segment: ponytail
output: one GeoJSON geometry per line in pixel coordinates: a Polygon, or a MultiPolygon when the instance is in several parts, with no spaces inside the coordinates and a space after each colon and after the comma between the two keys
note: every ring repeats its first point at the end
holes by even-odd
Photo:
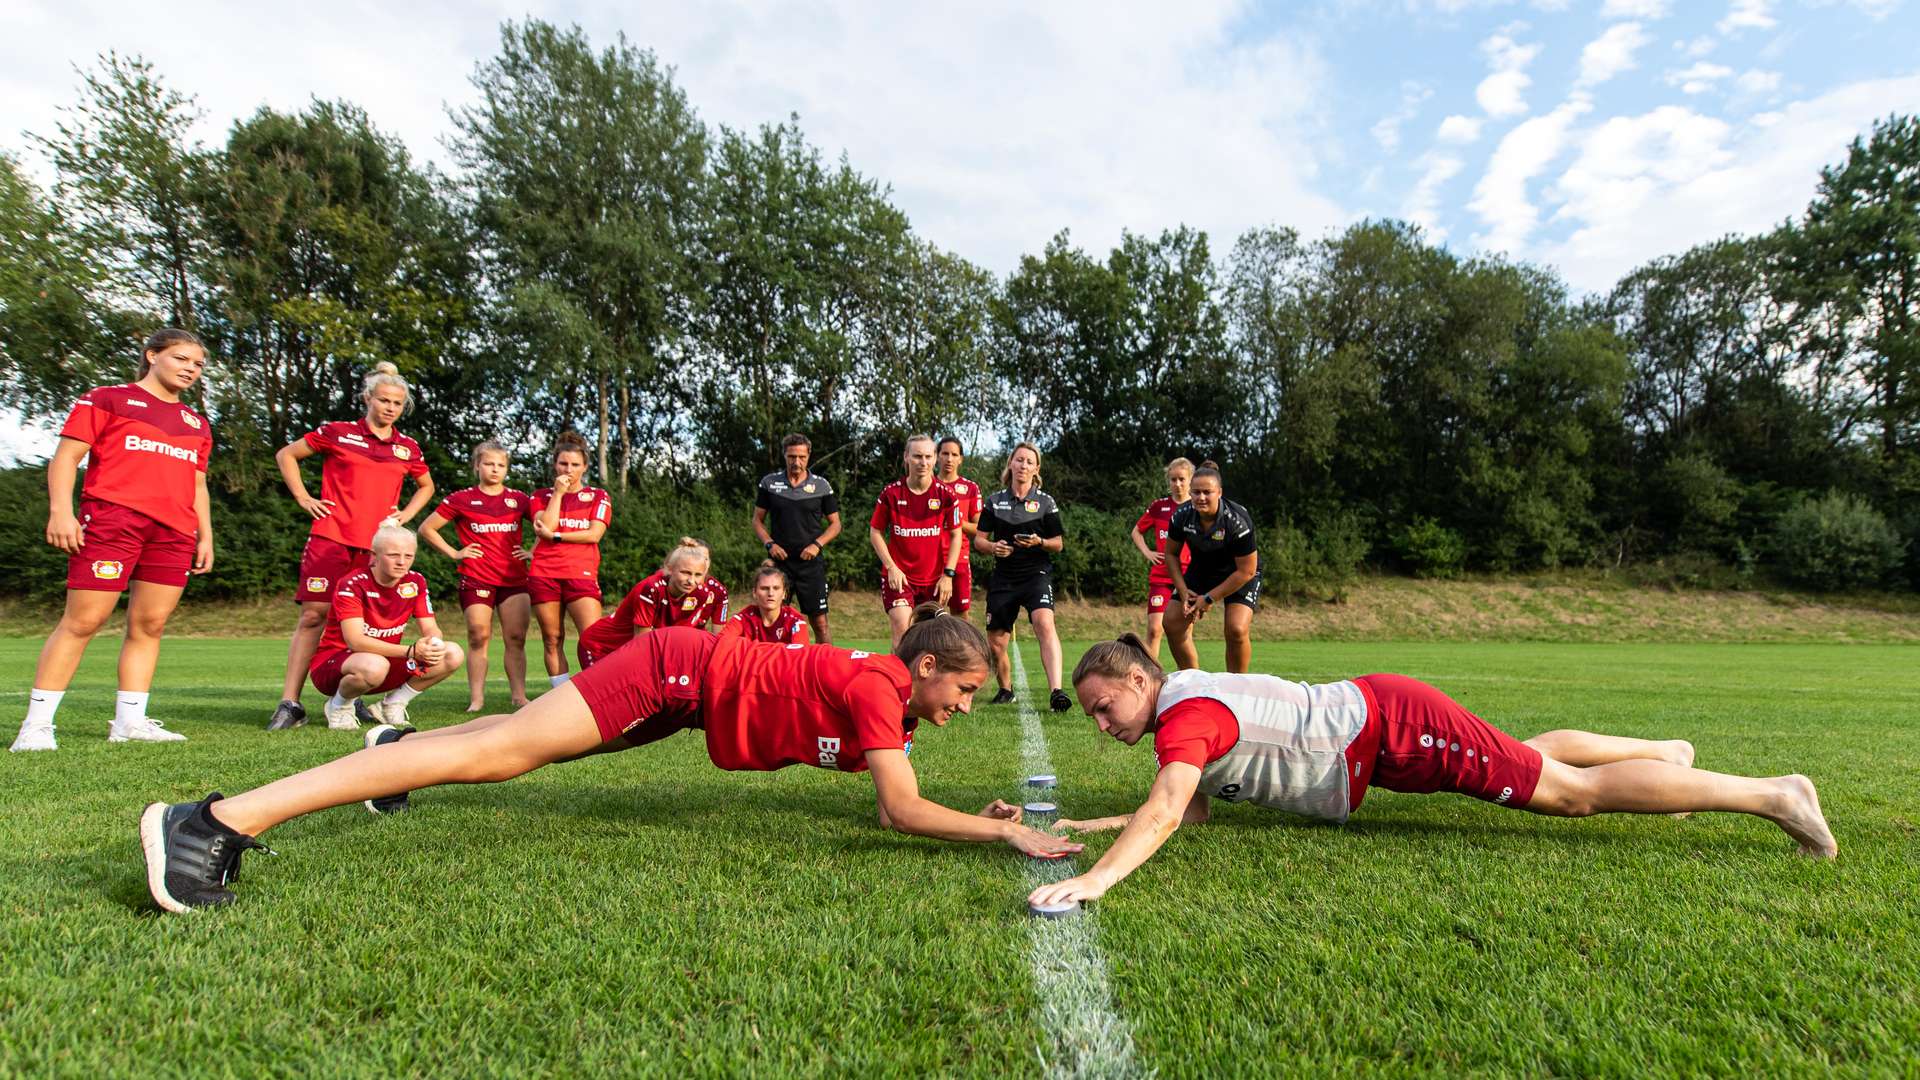
{"type": "Polygon", "coordinates": [[[1075,666],[1070,681],[1075,687],[1090,676],[1118,679],[1126,677],[1134,667],[1139,667],[1155,685],[1163,682],[1167,675],[1156,659],[1147,649],[1144,641],[1131,631],[1114,640],[1096,643],[1086,651],[1075,666]]]}
{"type": "Polygon", "coordinates": [[[948,616],[946,609],[933,601],[919,604],[913,611],[911,622],[894,649],[894,655],[911,667],[920,655],[934,656],[937,671],[945,673],[982,670],[988,667],[988,643],[980,630],[965,620],[948,616]]]}

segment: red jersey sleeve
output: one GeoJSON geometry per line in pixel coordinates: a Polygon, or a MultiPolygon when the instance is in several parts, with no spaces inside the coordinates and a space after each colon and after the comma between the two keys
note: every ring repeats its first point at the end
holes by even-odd
{"type": "Polygon", "coordinates": [[[425,580],[422,576],[417,582],[419,587],[413,608],[413,617],[419,619],[433,618],[434,613],[430,599],[429,589],[425,580]]]}
{"type": "Polygon", "coordinates": [[[95,445],[109,417],[94,406],[91,391],[78,398],[65,421],[60,432],[61,436],[83,442],[91,446],[95,445]]]}
{"type": "Polygon", "coordinates": [[[202,450],[197,466],[199,472],[206,473],[209,469],[211,454],[213,447],[213,439],[210,433],[202,441],[202,450]]]}
{"type": "Polygon", "coordinates": [[[728,593],[724,586],[715,579],[709,579],[709,585],[711,596],[706,613],[706,618],[708,622],[719,623],[725,621],[727,616],[728,593]]]}
{"type": "Polygon", "coordinates": [[[656,625],[656,616],[659,605],[653,601],[652,597],[645,595],[645,582],[629,593],[616,611],[616,619],[624,625],[629,626],[635,629],[653,629],[656,625]]]}
{"type": "Polygon", "coordinates": [[[326,425],[324,425],[308,433],[303,437],[308,446],[317,452],[324,454],[329,452],[337,447],[326,425]]]}
{"type": "Polygon", "coordinates": [[[434,509],[433,513],[439,515],[445,522],[457,524],[461,517],[461,513],[453,498],[450,494],[434,509]]]}
{"type": "Polygon", "coordinates": [[[611,499],[603,490],[597,498],[593,515],[595,520],[603,524],[610,524],[611,516],[611,499]]]}
{"type": "Polygon", "coordinates": [[[870,528],[885,530],[891,518],[886,488],[883,490],[877,500],[869,521],[870,528]]]}
{"type": "Polygon", "coordinates": [[[882,671],[867,671],[857,676],[846,685],[848,716],[856,732],[863,752],[879,749],[904,749],[906,742],[904,727],[904,707],[894,681],[882,671]]]}
{"type": "Polygon", "coordinates": [[[1175,705],[1160,716],[1154,740],[1155,750],[1161,769],[1178,760],[1202,768],[1227,753],[1239,739],[1238,720],[1225,704],[1208,698],[1193,698],[1175,705]]]}
{"type": "Polygon", "coordinates": [[[336,589],[331,602],[331,617],[337,623],[341,623],[350,618],[365,619],[365,611],[363,598],[357,590],[349,587],[336,589]]]}
{"type": "Polygon", "coordinates": [[[1134,532],[1144,534],[1156,530],[1156,520],[1150,505],[1142,514],[1134,525],[1134,532]]]}
{"type": "Polygon", "coordinates": [[[717,635],[723,638],[730,637],[745,637],[748,632],[742,617],[752,614],[752,609],[745,609],[739,616],[725,621],[721,626],[717,635]]]}
{"type": "Polygon", "coordinates": [[[790,636],[790,644],[810,644],[810,626],[804,617],[799,616],[796,611],[790,614],[793,624],[790,636]]]}

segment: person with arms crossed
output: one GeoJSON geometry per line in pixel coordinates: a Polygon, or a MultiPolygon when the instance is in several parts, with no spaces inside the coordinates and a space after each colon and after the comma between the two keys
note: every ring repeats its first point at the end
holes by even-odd
{"type": "Polygon", "coordinates": [[[957,811],[922,797],[909,756],[920,721],[943,727],[955,713],[965,713],[986,675],[986,645],[978,630],[928,604],[893,653],[873,654],[824,646],[791,647],[674,626],[646,634],[513,715],[483,717],[452,727],[409,733],[383,726],[368,732],[365,750],[228,799],[216,792],[195,803],[149,805],[141,815],[140,832],[150,895],[163,910],[178,912],[227,903],[240,858],[266,829],[308,813],[357,802],[393,805],[413,790],[445,783],[483,783],[510,779],[554,762],[645,745],[689,728],[701,731],[711,761],[723,770],[772,771],[799,764],[840,772],[871,772],[881,826],[904,833],[963,842],[1003,842],[1028,855],[1072,854],[1081,844],[1021,825],[1021,809],[996,799],[976,815],[957,811]]]}
{"type": "Polygon", "coordinates": [[[397,526],[385,526],[374,535],[370,567],[348,574],[337,583],[328,618],[309,673],[316,690],[330,696],[324,710],[329,729],[351,731],[360,727],[354,702],[366,695],[386,695],[378,705],[369,707],[377,721],[399,728],[407,727],[407,709],[412,699],[458,669],[465,659],[459,647],[442,641],[424,577],[412,569],[418,548],[413,532],[397,526]],[[401,643],[410,620],[418,620],[421,635],[409,645],[401,643]]]}
{"type": "Polygon", "coordinates": [[[840,505],[831,483],[809,470],[811,446],[805,435],[789,434],[782,442],[784,470],[766,474],[759,482],[752,518],[753,531],[769,556],[788,576],[797,606],[808,619],[815,639],[822,644],[831,644],[828,615],[828,586],[822,551],[841,531],[840,505]]]}
{"type": "Polygon", "coordinates": [[[1072,701],[1061,687],[1062,651],[1054,619],[1050,556],[1064,548],[1064,532],[1058,508],[1051,496],[1040,489],[1040,453],[1032,443],[1017,443],[1000,475],[1004,488],[987,498],[974,541],[975,549],[997,557],[987,588],[987,628],[1000,689],[992,703],[1003,704],[1014,701],[1008,652],[1010,637],[1020,609],[1025,608],[1034,630],[1050,691],[1049,703],[1054,712],[1070,709],[1072,701]]]}
{"type": "Polygon", "coordinates": [[[984,501],[984,493],[978,484],[959,475],[964,459],[964,449],[958,437],[948,436],[941,439],[937,448],[937,478],[953,490],[959,505],[960,527],[965,538],[948,607],[949,613],[964,618],[970,609],[973,589],[971,558],[972,538],[976,535],[984,501]]]}
{"type": "Polygon", "coordinates": [[[386,524],[404,525],[427,506],[435,490],[420,445],[394,427],[411,406],[410,387],[391,362],[381,361],[363,381],[361,399],[367,410],[360,420],[329,422],[278,450],[274,458],[287,489],[313,520],[300,566],[296,599],[302,608],[290,644],[281,700],[269,721],[268,730],[279,731],[301,726],[308,719],[299,698],[329,611],[335,581],[369,565],[371,538],[376,530],[386,524]],[[300,462],[317,455],[323,457],[321,497],[311,497],[301,475],[300,462]],[[397,508],[403,484],[410,476],[416,485],[404,508],[397,508]]]}
{"type": "MultiPolygon", "coordinates": [[[[1194,470],[1192,462],[1184,457],[1177,457],[1167,464],[1165,474],[1168,486],[1168,495],[1151,502],[1129,532],[1129,540],[1149,565],[1146,644],[1149,651],[1157,657],[1163,637],[1163,624],[1166,611],[1175,596],[1171,575],[1164,565],[1171,516],[1189,497],[1189,486],[1194,470]],[[1150,547],[1146,540],[1149,535],[1154,539],[1150,547]]],[[[1184,548],[1181,554],[1181,570],[1186,571],[1192,552],[1184,548]]]]}
{"type": "Polygon", "coordinates": [[[577,654],[583,671],[641,634],[674,625],[716,630],[726,620],[728,592],[722,583],[710,576],[710,549],[703,540],[683,536],[674,550],[669,553],[660,570],[642,580],[626,596],[613,614],[599,620],[581,634],[577,654]]]}
{"type": "Polygon", "coordinates": [[[904,478],[890,482],[879,494],[869,524],[870,543],[881,564],[880,598],[889,620],[892,642],[896,644],[911,620],[913,610],[924,601],[946,606],[951,598],[966,535],[959,525],[959,496],[934,476],[936,452],[934,440],[926,434],[909,436],[903,452],[904,478]]]}
{"type": "Polygon", "coordinates": [[[1200,666],[1192,633],[1194,625],[1217,605],[1224,605],[1225,668],[1232,673],[1246,673],[1251,661],[1251,621],[1258,604],[1261,581],[1261,565],[1252,518],[1243,506],[1224,498],[1221,473],[1210,460],[1194,472],[1189,486],[1190,500],[1170,515],[1164,566],[1172,580],[1176,602],[1169,606],[1165,619],[1166,638],[1177,667],[1188,670],[1200,666]]]}
{"type": "Polygon", "coordinates": [[[39,652],[26,716],[10,749],[17,752],[57,749],[54,716],[90,641],[117,606],[121,591],[130,590],[125,633],[119,659],[117,700],[108,735],[109,742],[173,742],[185,739],[146,714],[162,633],[190,577],[212,569],[214,553],[206,473],[213,440],[208,420],[182,403],[181,396],[200,379],[207,359],[202,342],[186,330],[162,329],[146,340],[134,383],[93,388],[75,402],[47,467],[49,503],[45,542],[69,555],[65,612],[39,652]],[[73,491],[82,459],[87,463],[78,516],[74,514],[73,491]]]}
{"type": "Polygon", "coordinates": [[[531,615],[527,586],[527,563],[532,552],[522,544],[523,524],[532,518],[531,496],[505,486],[511,458],[504,447],[491,439],[476,446],[471,457],[477,484],[448,495],[422,524],[421,534],[430,546],[455,561],[460,577],[460,603],[467,622],[468,651],[469,712],[482,712],[495,611],[499,614],[511,703],[517,708],[527,703],[525,643],[531,615]],[[440,530],[453,523],[459,548],[442,538],[440,530]]]}
{"type": "Polygon", "coordinates": [[[798,610],[786,604],[788,584],[785,572],[775,563],[767,560],[757,571],[752,583],[751,602],[725,621],[718,632],[723,636],[742,636],[752,641],[803,645],[810,642],[807,622],[798,610]]]}
{"type": "Polygon", "coordinates": [[[1165,673],[1133,634],[1090,647],[1073,672],[1076,696],[1101,731],[1130,747],[1151,735],[1160,769],[1144,804],[1132,814],[1057,824],[1076,832],[1121,828],[1115,844],[1084,874],[1033,890],[1029,901],[1036,904],[1097,900],[1154,854],[1179,826],[1208,821],[1211,798],[1249,802],[1331,822],[1344,822],[1371,786],[1409,793],[1456,792],[1509,808],[1565,818],[1612,812],[1679,815],[1711,811],[1750,813],[1774,822],[1810,857],[1832,858],[1838,851],[1812,783],[1802,775],[1748,778],[1693,769],[1694,748],[1684,740],[1654,741],[1556,729],[1521,742],[1477,717],[1438,690],[1404,675],[1376,674],[1328,684],[1304,684],[1266,675],[1215,674],[1193,670],[1165,673]]]}
{"type": "Polygon", "coordinates": [[[552,458],[553,485],[533,492],[534,528],[537,539],[529,564],[529,597],[542,634],[544,663],[551,685],[558,685],[569,677],[564,649],[565,621],[568,617],[582,634],[602,617],[602,593],[597,574],[600,563],[599,543],[611,520],[611,501],[605,490],[584,486],[590,447],[584,438],[570,431],[557,438],[552,458]]]}

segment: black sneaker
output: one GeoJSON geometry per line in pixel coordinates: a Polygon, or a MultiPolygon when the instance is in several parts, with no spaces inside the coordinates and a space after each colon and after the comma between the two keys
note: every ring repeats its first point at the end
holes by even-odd
{"type": "MultiPolygon", "coordinates": [[[[378,815],[386,815],[405,812],[410,809],[409,792],[402,792],[396,795],[386,796],[365,800],[363,804],[369,812],[378,815]]],[[[386,724],[380,724],[368,730],[364,737],[364,748],[368,749],[392,743],[415,730],[411,727],[398,727],[386,724]]]]}
{"type": "Polygon", "coordinates": [[[1009,688],[1001,688],[991,700],[990,704],[997,705],[1010,704],[1016,700],[1013,691],[1009,688]]]}
{"type": "Polygon", "coordinates": [[[1049,702],[1052,711],[1057,712],[1069,711],[1075,705],[1072,699],[1063,688],[1056,688],[1051,691],[1049,702]]]}
{"type": "Polygon", "coordinates": [[[237,879],[241,855],[248,849],[272,851],[252,837],[226,828],[211,817],[206,807],[223,797],[215,792],[199,802],[177,804],[151,803],[141,815],[140,832],[150,895],[162,909],[178,913],[230,903],[235,895],[224,886],[237,879]]]}
{"type": "Polygon", "coordinates": [[[307,719],[306,712],[301,704],[292,700],[283,700],[279,704],[273,714],[267,727],[268,731],[284,731],[304,725],[307,719]]]}
{"type": "Polygon", "coordinates": [[[369,707],[364,696],[353,698],[353,704],[355,719],[362,725],[378,725],[383,722],[383,718],[375,714],[369,707]]]}

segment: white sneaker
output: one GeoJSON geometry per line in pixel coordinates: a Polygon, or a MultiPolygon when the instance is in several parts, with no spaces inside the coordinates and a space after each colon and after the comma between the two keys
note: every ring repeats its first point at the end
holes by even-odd
{"type": "Polygon", "coordinates": [[[54,725],[50,723],[38,724],[30,724],[23,722],[17,737],[10,746],[10,752],[49,751],[57,749],[54,725]]]}
{"type": "Polygon", "coordinates": [[[377,708],[377,713],[383,720],[384,724],[397,729],[410,730],[411,726],[407,717],[407,704],[389,699],[382,701],[377,708]]]}
{"type": "Polygon", "coordinates": [[[365,705],[364,713],[357,715],[364,723],[369,721],[374,725],[387,723],[386,716],[387,702],[384,697],[376,699],[363,697],[357,700],[365,705]]]}
{"type": "Polygon", "coordinates": [[[329,730],[341,731],[356,731],[361,728],[351,701],[337,708],[332,705],[330,699],[324,710],[329,730]]]}
{"type": "Polygon", "coordinates": [[[123,725],[119,720],[111,721],[108,739],[109,743],[122,743],[131,741],[150,742],[171,742],[186,741],[186,737],[182,734],[166,730],[160,721],[148,717],[140,721],[123,725]]]}

